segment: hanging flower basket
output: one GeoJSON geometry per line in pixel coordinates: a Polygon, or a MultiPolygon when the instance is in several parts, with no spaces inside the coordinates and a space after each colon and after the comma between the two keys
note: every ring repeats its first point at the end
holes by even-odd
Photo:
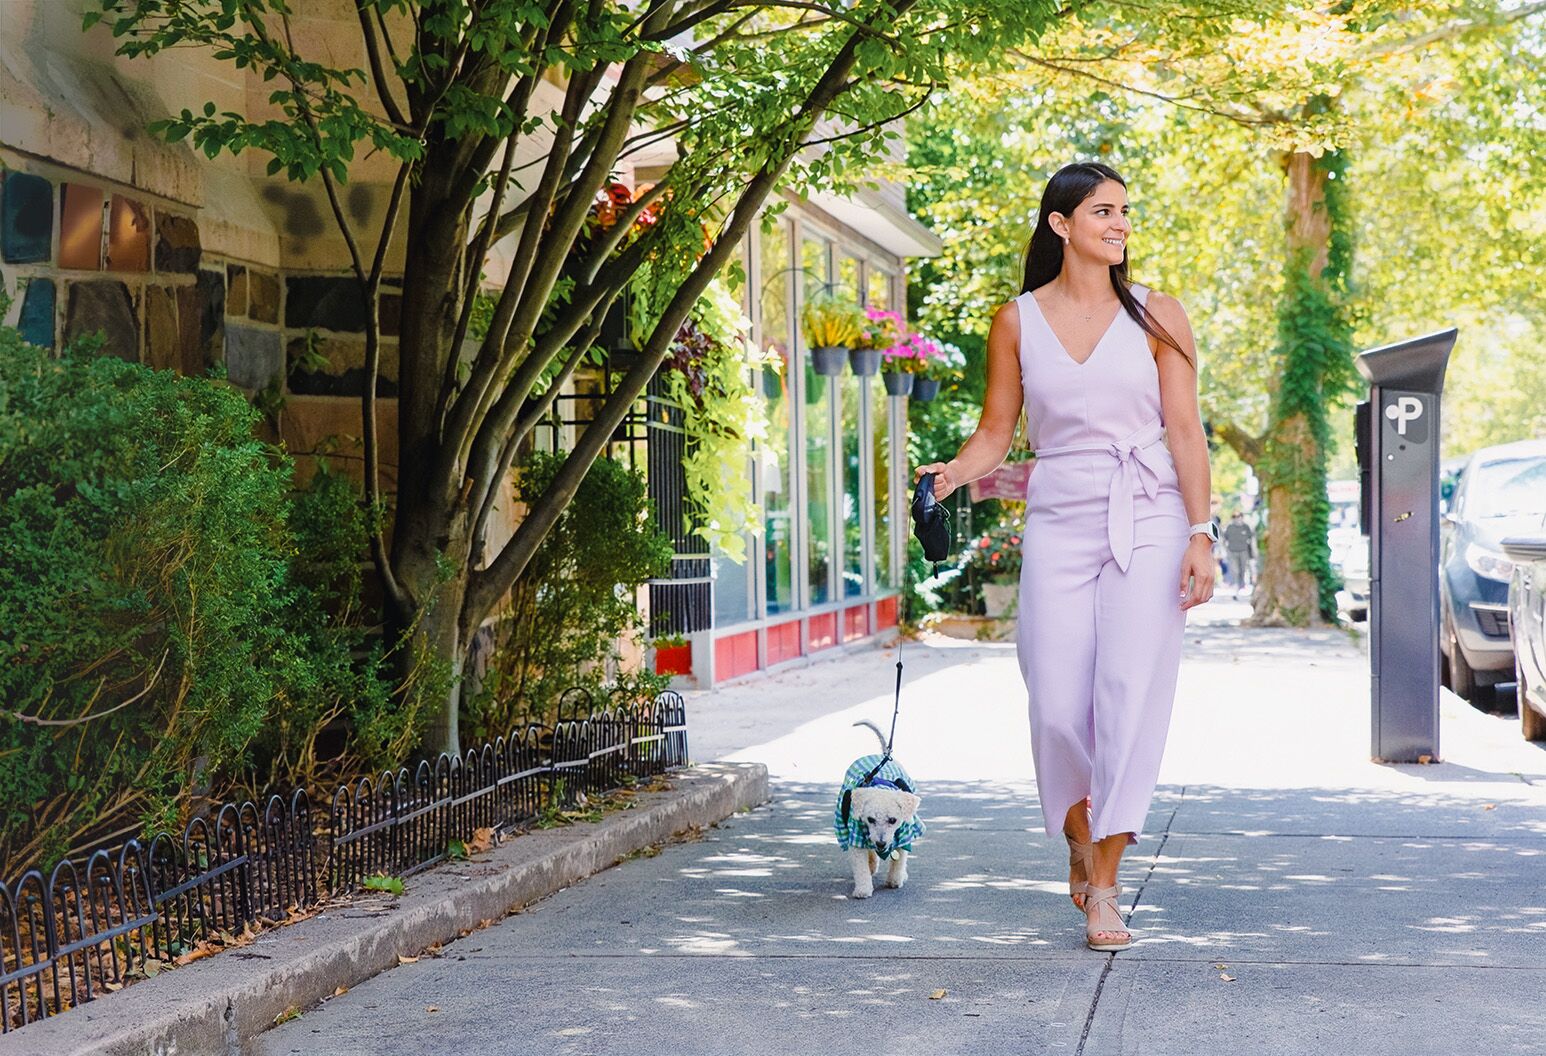
{"type": "Polygon", "coordinates": [[[928,402],[933,400],[938,394],[941,383],[939,379],[920,376],[915,378],[911,398],[919,402],[928,402]]]}
{"type": "Polygon", "coordinates": [[[883,371],[881,375],[887,392],[893,396],[906,397],[913,391],[915,382],[914,374],[895,371],[883,371]]]}
{"type": "Polygon", "coordinates": [[[810,354],[812,368],[816,374],[829,377],[840,375],[849,359],[849,349],[841,345],[830,345],[812,348],[810,354]]]}
{"type": "Polygon", "coordinates": [[[850,364],[855,375],[860,376],[872,376],[878,372],[880,367],[882,354],[881,349],[867,348],[854,348],[849,351],[850,364]]]}

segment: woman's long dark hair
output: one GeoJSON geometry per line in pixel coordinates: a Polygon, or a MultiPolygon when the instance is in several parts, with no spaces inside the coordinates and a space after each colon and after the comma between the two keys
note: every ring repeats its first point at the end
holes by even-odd
{"type": "MultiPolygon", "coordinates": [[[[1055,212],[1071,218],[1079,204],[1089,197],[1103,181],[1112,180],[1126,188],[1126,182],[1113,168],[1097,162],[1080,162],[1065,165],[1050,178],[1041,200],[1037,222],[1026,251],[1022,292],[1030,292],[1053,280],[1063,269],[1064,245],[1060,236],[1050,228],[1049,215],[1055,212]]],[[[1122,261],[1110,266],[1111,283],[1124,309],[1144,331],[1186,355],[1179,345],[1152,316],[1131,292],[1125,246],[1122,261]]]]}

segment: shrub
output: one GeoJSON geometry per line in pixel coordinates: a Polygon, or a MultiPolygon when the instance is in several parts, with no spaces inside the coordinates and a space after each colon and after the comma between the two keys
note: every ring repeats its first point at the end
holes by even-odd
{"type": "MultiPolygon", "coordinates": [[[[599,705],[609,696],[614,702],[649,699],[669,681],[647,672],[622,673],[618,668],[618,639],[638,636],[636,591],[645,581],[668,572],[673,551],[669,538],[653,525],[644,477],[621,464],[604,458],[595,463],[511,593],[509,608],[502,614],[486,682],[471,702],[463,739],[494,737],[528,721],[553,722],[559,695],[576,684],[590,689],[599,705]]],[[[538,452],[526,461],[519,472],[518,495],[523,501],[541,494],[561,466],[564,455],[538,452]]]]}
{"type": "Polygon", "coordinates": [[[232,387],[98,356],[90,341],[55,358],[0,327],[0,866],[8,874],[91,844],[174,825],[195,799],[267,779],[297,780],[315,764],[317,732],[338,716],[391,698],[374,662],[358,662],[364,635],[355,618],[363,534],[347,485],[323,473],[305,493],[291,497],[292,466],[283,453],[253,437],[258,413],[232,387]]]}

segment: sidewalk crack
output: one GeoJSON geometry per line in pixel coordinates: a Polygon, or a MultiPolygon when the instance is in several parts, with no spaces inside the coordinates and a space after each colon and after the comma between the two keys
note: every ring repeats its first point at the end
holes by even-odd
{"type": "MultiPolygon", "coordinates": [[[[1158,845],[1155,850],[1148,871],[1138,884],[1132,907],[1124,921],[1130,926],[1133,914],[1141,900],[1145,885],[1153,874],[1162,855],[1181,805],[1184,801],[1188,786],[1183,785],[1176,804],[1167,820],[1158,845]]],[[[1093,1024],[1106,981],[1114,965],[1116,952],[1106,954],[1106,962],[1098,979],[1074,1055],[1082,1056],[1093,1024]]]]}

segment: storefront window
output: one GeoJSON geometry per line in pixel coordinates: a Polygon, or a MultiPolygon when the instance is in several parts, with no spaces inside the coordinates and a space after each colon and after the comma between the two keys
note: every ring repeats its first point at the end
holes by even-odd
{"type": "Polygon", "coordinates": [[[769,437],[758,449],[764,516],[764,552],[767,614],[791,611],[796,605],[793,586],[793,523],[791,513],[790,445],[791,413],[789,394],[792,363],[791,322],[788,293],[792,278],[788,221],[775,220],[771,228],[760,235],[760,276],[761,338],[763,345],[776,351],[782,361],[782,369],[762,368],[760,383],[768,407],[769,437]]]}
{"type": "Polygon", "coordinates": [[[865,593],[863,520],[861,478],[862,450],[860,426],[860,404],[867,390],[867,379],[845,374],[841,379],[841,403],[840,434],[842,441],[842,465],[843,597],[853,597],[865,593]]]}
{"type": "Polygon", "coordinates": [[[754,618],[752,600],[753,596],[749,564],[745,561],[738,562],[716,548],[713,557],[715,568],[714,597],[714,626],[725,626],[746,621],[754,618]]]}
{"type": "Polygon", "coordinates": [[[872,491],[874,499],[874,536],[872,558],[875,585],[878,592],[892,586],[892,550],[889,397],[882,384],[870,384],[870,421],[873,447],[872,491]]]}
{"type": "Polygon", "coordinates": [[[866,303],[884,309],[892,308],[891,285],[891,275],[871,265],[867,272],[867,284],[866,303]]]}
{"type": "Polygon", "coordinates": [[[836,282],[838,287],[835,292],[846,298],[850,298],[857,302],[864,302],[864,291],[860,283],[860,263],[858,258],[845,254],[838,257],[836,282]]]}
{"type": "MultiPolygon", "coordinates": [[[[833,548],[829,493],[832,471],[832,453],[830,439],[834,383],[842,379],[817,375],[810,369],[808,357],[803,357],[806,364],[803,378],[806,388],[805,427],[806,483],[805,512],[808,531],[807,578],[810,604],[819,605],[832,600],[833,548]]],[[[822,291],[828,279],[828,241],[818,238],[804,238],[800,247],[806,298],[822,291]]]]}

